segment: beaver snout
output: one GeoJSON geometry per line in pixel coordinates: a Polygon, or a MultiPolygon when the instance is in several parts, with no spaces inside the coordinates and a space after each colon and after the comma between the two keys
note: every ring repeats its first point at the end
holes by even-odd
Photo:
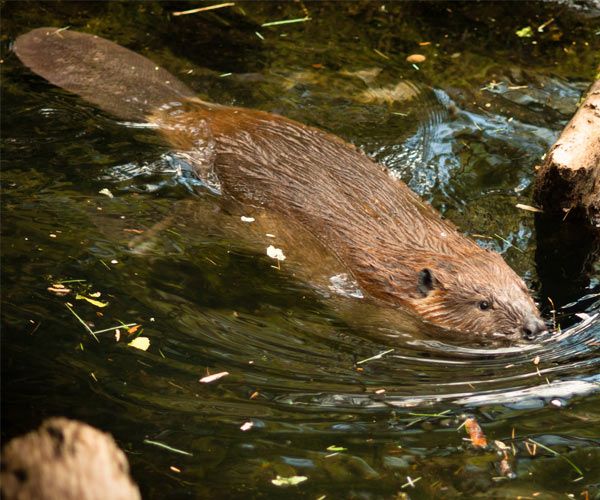
{"type": "Polygon", "coordinates": [[[522,329],[522,337],[526,340],[533,340],[539,335],[547,332],[547,328],[545,322],[539,318],[535,316],[531,315],[525,319],[522,329]]]}

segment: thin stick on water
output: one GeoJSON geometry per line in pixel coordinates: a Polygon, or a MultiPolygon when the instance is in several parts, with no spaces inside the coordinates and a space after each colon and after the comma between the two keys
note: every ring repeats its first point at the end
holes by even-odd
{"type": "Polygon", "coordinates": [[[122,328],[129,328],[137,325],[137,323],[131,323],[127,324],[124,324],[109,328],[100,330],[96,330],[91,333],[96,334],[104,333],[116,330],[122,328]]]}
{"type": "Polygon", "coordinates": [[[172,452],[188,456],[193,456],[193,453],[192,453],[172,447],[164,443],[147,439],[143,439],[143,443],[159,447],[167,450],[172,452]]]}
{"type": "Polygon", "coordinates": [[[424,413],[415,413],[409,412],[408,415],[412,416],[421,417],[436,418],[440,418],[446,416],[452,410],[448,409],[441,412],[432,414],[424,413]]]}
{"type": "Polygon", "coordinates": [[[356,363],[358,365],[374,360],[382,358],[385,355],[390,353],[394,351],[396,349],[391,349],[384,351],[374,356],[361,360],[356,363]]]}
{"type": "Polygon", "coordinates": [[[297,23],[310,21],[312,19],[311,18],[307,16],[308,17],[283,20],[268,22],[261,24],[261,27],[277,26],[282,25],[297,23]]]}
{"type": "Polygon", "coordinates": [[[524,251],[518,247],[513,244],[509,241],[497,234],[494,234],[495,237],[501,240],[510,246],[522,253],[524,253],[524,251]]]}
{"type": "Polygon", "coordinates": [[[553,454],[554,455],[559,457],[566,461],[581,477],[584,477],[582,470],[567,457],[552,449],[530,438],[528,440],[532,443],[553,454]]]}
{"type": "Polygon", "coordinates": [[[236,5],[234,2],[225,2],[227,3],[216,4],[184,11],[178,11],[172,12],[172,16],[177,16],[193,14],[201,12],[213,10],[228,7],[236,5]]]}
{"type": "Polygon", "coordinates": [[[94,331],[91,330],[91,329],[85,322],[74,310],[69,304],[65,304],[66,306],[69,310],[84,327],[88,333],[90,333],[94,338],[98,343],[99,341],[94,331]]]}

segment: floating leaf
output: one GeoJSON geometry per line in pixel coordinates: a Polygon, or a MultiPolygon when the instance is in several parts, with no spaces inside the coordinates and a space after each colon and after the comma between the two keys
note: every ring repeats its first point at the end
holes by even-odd
{"type": "Polygon", "coordinates": [[[347,448],[342,447],[334,445],[330,445],[332,446],[327,447],[327,451],[336,452],[340,452],[347,451],[347,448]]]}
{"type": "Polygon", "coordinates": [[[246,422],[239,428],[243,431],[247,431],[251,429],[254,425],[253,422],[246,422]]]}
{"type": "Polygon", "coordinates": [[[85,300],[94,306],[102,308],[107,306],[110,303],[106,302],[103,302],[93,299],[89,297],[77,294],[76,297],[77,300],[85,300]]]}
{"type": "Polygon", "coordinates": [[[424,62],[426,60],[426,56],[425,56],[421,54],[410,54],[406,59],[407,62],[416,64],[424,62]]]}
{"type": "Polygon", "coordinates": [[[527,37],[532,37],[533,35],[533,31],[531,27],[527,26],[515,32],[517,36],[523,38],[527,37]]]}
{"type": "Polygon", "coordinates": [[[127,330],[129,334],[133,334],[142,326],[138,324],[137,324],[132,326],[127,330]]]}
{"type": "Polygon", "coordinates": [[[297,485],[307,480],[309,478],[305,476],[300,476],[282,477],[278,475],[275,479],[270,481],[276,486],[284,487],[293,486],[297,485]]]}
{"type": "Polygon", "coordinates": [[[150,339],[147,337],[142,337],[140,336],[128,343],[128,345],[144,351],[145,351],[149,348],[150,344],[150,339]]]}

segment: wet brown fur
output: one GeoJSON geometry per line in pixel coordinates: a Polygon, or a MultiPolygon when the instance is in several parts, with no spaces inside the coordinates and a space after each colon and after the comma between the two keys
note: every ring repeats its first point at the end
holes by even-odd
{"type": "Polygon", "coordinates": [[[388,305],[408,307],[433,323],[456,330],[483,333],[520,334],[524,314],[538,314],[523,282],[496,253],[483,249],[467,238],[398,180],[356,148],[332,135],[278,116],[254,110],[219,106],[195,100],[167,107],[150,117],[169,142],[181,150],[203,152],[191,155],[193,166],[202,178],[213,172],[218,177],[224,192],[245,203],[262,207],[299,222],[317,237],[352,273],[363,290],[372,297],[388,305]],[[436,281],[435,289],[425,296],[418,289],[418,275],[424,268],[432,271],[436,281]],[[477,306],[483,299],[492,305],[489,311],[480,311],[477,306]]]}
{"type": "Polygon", "coordinates": [[[52,82],[76,93],[121,118],[150,121],[168,142],[188,158],[199,177],[208,182],[218,181],[224,193],[243,203],[263,208],[306,228],[350,270],[362,289],[372,298],[387,305],[406,307],[437,325],[465,332],[489,334],[520,335],[524,324],[534,324],[541,330],[538,312],[522,281],[505,263],[499,255],[481,248],[467,238],[398,180],[356,148],[335,136],[279,116],[260,111],[209,104],[193,97],[191,91],[175,78],[162,70],[158,74],[152,62],[107,40],[75,32],[61,33],[63,40],[58,40],[48,28],[40,28],[18,38],[15,50],[24,63],[52,82]],[[484,311],[477,306],[487,301],[491,307],[484,311]],[[423,284],[423,271],[430,280],[423,284]]]}

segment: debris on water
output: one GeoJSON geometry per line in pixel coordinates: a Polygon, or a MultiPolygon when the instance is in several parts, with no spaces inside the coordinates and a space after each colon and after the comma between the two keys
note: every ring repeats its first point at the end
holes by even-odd
{"type": "Polygon", "coordinates": [[[241,216],[241,221],[244,222],[250,223],[255,221],[255,219],[254,217],[246,216],[241,216]]]}
{"type": "Polygon", "coordinates": [[[410,487],[414,488],[415,487],[415,483],[422,479],[423,478],[419,477],[415,479],[413,479],[409,476],[406,477],[407,481],[407,482],[400,487],[403,489],[404,489],[410,486],[410,487]]]}
{"type": "Polygon", "coordinates": [[[224,2],[226,3],[215,4],[203,7],[196,8],[183,11],[175,11],[171,13],[173,16],[177,16],[188,15],[197,13],[233,6],[235,5],[235,2],[224,2]]]}
{"type": "Polygon", "coordinates": [[[127,329],[128,334],[132,334],[136,333],[141,326],[140,324],[135,324],[127,329]]]}
{"type": "Polygon", "coordinates": [[[178,468],[174,466],[170,466],[169,469],[173,472],[177,473],[181,473],[181,469],[178,468]]]}
{"type": "Polygon", "coordinates": [[[283,261],[287,258],[286,257],[283,252],[282,249],[274,247],[273,245],[269,245],[266,250],[267,255],[271,258],[275,259],[279,261],[283,261]]]}
{"type": "Polygon", "coordinates": [[[539,208],[533,206],[522,204],[516,204],[515,207],[520,209],[523,210],[532,212],[537,213],[543,213],[543,210],[539,208]]]}
{"type": "Polygon", "coordinates": [[[309,21],[312,19],[310,17],[306,16],[307,17],[284,20],[274,21],[268,22],[261,24],[261,27],[266,27],[283,25],[290,24],[305,22],[309,21]]]}
{"type": "Polygon", "coordinates": [[[100,194],[107,196],[112,199],[114,196],[110,190],[106,188],[104,188],[100,190],[99,193],[100,194]]]}
{"type": "MultiPolygon", "coordinates": [[[[538,446],[543,449],[549,452],[555,456],[559,457],[564,460],[582,477],[584,477],[582,470],[573,462],[567,457],[552,449],[541,443],[529,438],[528,441],[534,445],[534,451],[533,455],[535,455],[535,452],[538,446]]],[[[526,440],[525,444],[529,452],[529,448],[527,446],[528,442],[526,440]]]]}
{"type": "Polygon", "coordinates": [[[396,349],[391,349],[384,351],[374,356],[358,361],[355,363],[358,365],[374,360],[382,358],[385,355],[390,353],[394,351],[396,349]]]}
{"type": "Polygon", "coordinates": [[[118,264],[118,260],[114,259],[113,259],[109,262],[112,264],[118,264]]]}
{"type": "Polygon", "coordinates": [[[515,34],[519,37],[524,38],[528,38],[533,36],[533,31],[531,27],[527,26],[523,28],[516,31],[515,34]]]}
{"type": "Polygon", "coordinates": [[[334,452],[340,452],[347,451],[347,448],[335,445],[329,445],[331,446],[327,447],[327,451],[334,452]]]}
{"type": "Polygon", "coordinates": [[[91,334],[98,343],[100,341],[99,340],[96,335],[96,334],[88,325],[74,310],[70,304],[66,303],[65,305],[69,310],[82,325],[83,325],[87,332],[91,334]]]}
{"type": "Polygon", "coordinates": [[[417,64],[422,63],[426,60],[426,56],[421,54],[412,54],[406,57],[406,61],[412,64],[417,64]]]}
{"type": "Polygon", "coordinates": [[[498,465],[498,468],[501,475],[506,478],[512,479],[516,478],[516,474],[512,469],[510,462],[506,454],[500,461],[498,465]]]}
{"type": "Polygon", "coordinates": [[[150,344],[150,339],[147,337],[143,337],[141,336],[134,339],[130,342],[128,344],[129,346],[145,351],[149,348],[150,344]]]}
{"type": "Polygon", "coordinates": [[[70,289],[59,283],[56,283],[47,288],[47,290],[57,295],[62,296],[67,294],[71,292],[71,289],[70,289]]]}
{"type": "Polygon", "coordinates": [[[144,439],[142,443],[152,445],[157,447],[162,448],[175,453],[184,455],[189,456],[193,456],[193,453],[172,447],[164,443],[157,441],[146,439],[144,439]]]}
{"type": "Polygon", "coordinates": [[[77,294],[75,298],[77,299],[75,300],[84,300],[93,305],[100,308],[103,308],[109,305],[109,303],[96,300],[92,298],[83,295],[77,294]]]}
{"type": "Polygon", "coordinates": [[[249,422],[245,422],[240,428],[240,430],[244,431],[248,431],[249,430],[254,426],[253,422],[247,421],[249,422]]]}
{"type": "Polygon", "coordinates": [[[391,58],[385,54],[377,49],[373,49],[374,52],[385,59],[388,60],[391,58]]]}
{"type": "Polygon", "coordinates": [[[533,364],[535,365],[539,365],[540,361],[540,357],[538,356],[536,356],[533,360],[533,364]]]}
{"type": "Polygon", "coordinates": [[[550,18],[549,20],[540,25],[537,29],[538,32],[543,32],[546,27],[555,21],[555,18],[550,18]]]}
{"type": "Polygon", "coordinates": [[[283,487],[294,486],[299,484],[307,480],[309,478],[306,476],[298,476],[284,477],[277,475],[276,479],[272,479],[271,482],[276,486],[283,487]]]}
{"type": "Polygon", "coordinates": [[[230,374],[226,371],[223,372],[220,372],[215,374],[209,375],[204,377],[199,380],[202,383],[210,383],[220,379],[230,374]]]}
{"type": "Polygon", "coordinates": [[[469,417],[464,421],[465,428],[469,436],[471,442],[474,447],[486,448],[487,444],[487,440],[483,431],[477,421],[474,417],[469,417]]]}

